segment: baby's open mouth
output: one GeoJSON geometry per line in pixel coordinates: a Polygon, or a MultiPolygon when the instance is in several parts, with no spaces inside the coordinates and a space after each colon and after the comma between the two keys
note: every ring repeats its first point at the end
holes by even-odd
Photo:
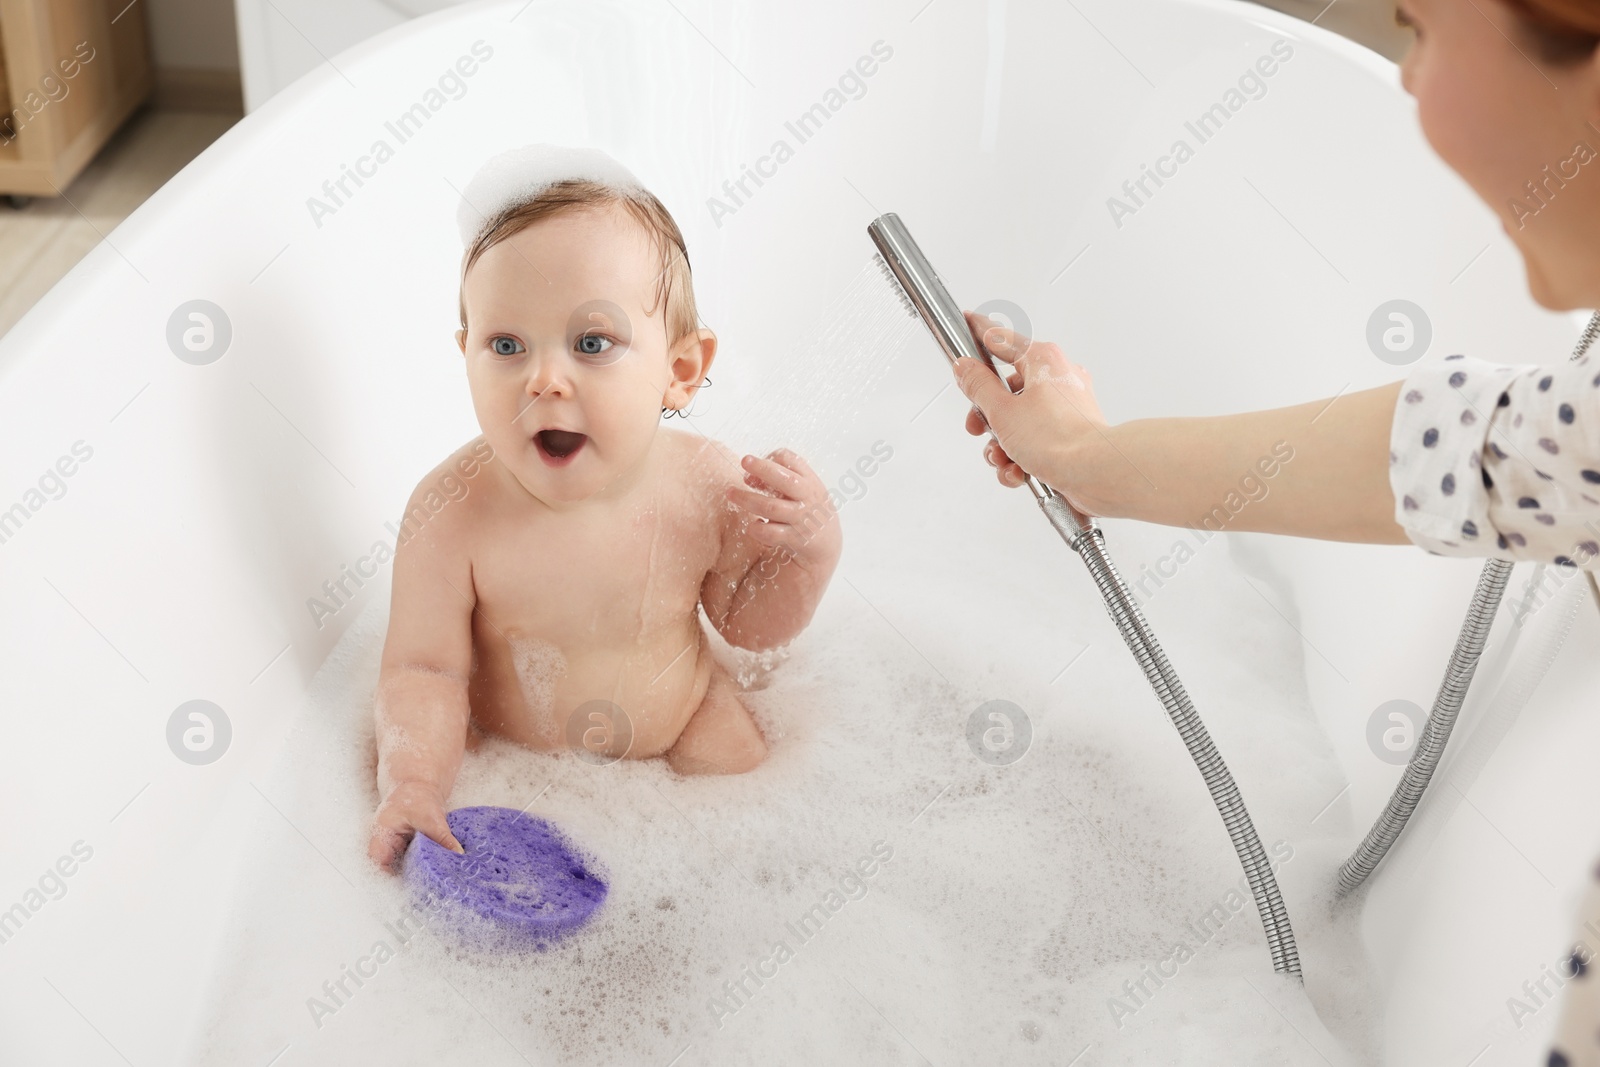
{"type": "Polygon", "coordinates": [[[568,460],[587,442],[587,435],[578,432],[551,428],[539,431],[534,437],[540,451],[547,461],[554,461],[558,466],[568,460]]]}

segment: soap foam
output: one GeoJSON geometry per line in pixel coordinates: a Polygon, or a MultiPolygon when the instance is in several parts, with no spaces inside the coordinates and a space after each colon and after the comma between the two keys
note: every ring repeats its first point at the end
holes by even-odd
{"type": "Polygon", "coordinates": [[[505,151],[485,161],[467,184],[457,209],[458,229],[464,246],[470,246],[478,235],[503,212],[518,204],[526,202],[557,181],[582,179],[608,186],[622,195],[636,196],[643,192],[643,185],[626,167],[602,150],[590,147],[539,143],[505,151]]]}
{"type": "Polygon", "coordinates": [[[555,644],[537,638],[514,636],[507,638],[512,651],[513,663],[534,729],[545,743],[554,744],[559,737],[559,726],[556,722],[554,698],[556,683],[566,673],[567,663],[565,656],[555,644]]]}
{"type": "MultiPolygon", "coordinates": [[[[1003,685],[1029,657],[1060,656],[1062,634],[1019,629],[1006,651],[942,648],[939,617],[908,587],[876,607],[837,582],[808,630],[785,651],[751,656],[712,640],[772,745],[768,762],[741,777],[679,778],[660,759],[600,765],[490,739],[466,756],[448,806],[499,805],[542,817],[606,866],[611,894],[586,929],[540,953],[499,955],[462,948],[410,908],[402,883],[365,860],[366,833],[374,806],[372,700],[389,604],[380,597],[356,620],[318,676],[276,773],[264,785],[255,866],[243,875],[213,987],[212,1026],[191,1063],[265,1063],[287,1045],[284,1063],[834,1064],[1079,1063],[1323,1064],[1373,1059],[1375,1018],[1350,911],[1335,909],[1328,893],[1348,829],[1341,808],[1307,824],[1341,784],[1298,680],[1298,640],[1219,548],[1200,553],[1157,604],[1186,648],[1180,664],[1244,790],[1266,845],[1289,838],[1294,856],[1278,870],[1307,968],[1306,990],[1273,975],[1253,903],[1232,901],[1242,875],[1214,809],[1169,722],[1119,646],[1077,663],[1066,686],[1003,685]],[[1029,707],[1034,745],[1016,764],[988,766],[966,745],[966,717],[999,690],[1029,707]],[[1193,948],[1186,962],[1163,964],[1179,941],[1193,948]]],[[[1137,552],[1140,535],[1130,526],[1117,542],[1137,552]]]]}

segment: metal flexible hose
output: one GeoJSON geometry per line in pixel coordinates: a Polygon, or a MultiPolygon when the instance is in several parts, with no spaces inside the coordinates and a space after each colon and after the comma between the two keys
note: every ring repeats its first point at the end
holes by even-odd
{"type": "MultiPolygon", "coordinates": [[[[1480,659],[1486,639],[1515,562],[1495,559],[1484,565],[1440,687],[1417,747],[1390,799],[1356,850],[1341,867],[1338,876],[1338,894],[1348,894],[1364,883],[1392,847],[1417,808],[1440,761],[1480,659]]],[[[1570,359],[1581,358],[1600,335],[1600,311],[1590,317],[1570,359]]]]}
{"type": "Polygon", "coordinates": [[[1440,687],[1415,750],[1390,800],[1353,854],[1341,866],[1338,877],[1338,893],[1343,896],[1361,885],[1391,848],[1419,804],[1445,748],[1484,648],[1484,644],[1513,568],[1513,562],[1496,559],[1484,565],[1440,687]]]}
{"type": "Polygon", "coordinates": [[[1409,853],[1398,851],[1384,863],[1389,879],[1408,879],[1452,817],[1557,659],[1590,592],[1587,583],[1568,569],[1536,564],[1520,598],[1514,597],[1509,583],[1501,610],[1511,609],[1512,626],[1487,646],[1474,684],[1480,700],[1459,723],[1451,738],[1448,757],[1441,760],[1437,774],[1448,776],[1449,790],[1432,789],[1427,805],[1420,805],[1404,833],[1413,846],[1409,853]],[[1546,577],[1565,580],[1552,591],[1545,582],[1546,577]],[[1492,691],[1484,691],[1491,682],[1497,683],[1492,691]]]}
{"type": "Polygon", "coordinates": [[[1295,938],[1276,879],[1234,779],[1139,608],[1104,547],[1103,533],[1097,525],[1072,537],[1069,530],[1082,529],[1059,496],[1048,495],[1039,504],[1066,541],[1084,561],[1101,594],[1109,614],[1167,712],[1201,774],[1245,872],[1266,934],[1274,971],[1299,977],[1301,970],[1295,938]]]}

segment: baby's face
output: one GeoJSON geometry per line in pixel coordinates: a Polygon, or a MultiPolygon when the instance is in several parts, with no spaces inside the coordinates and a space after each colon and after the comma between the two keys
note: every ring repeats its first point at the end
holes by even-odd
{"type": "Polygon", "coordinates": [[[608,206],[565,213],[536,223],[487,250],[470,269],[463,285],[469,330],[460,339],[477,419],[495,454],[526,491],[550,506],[573,504],[607,492],[624,492],[641,473],[660,422],[661,407],[682,405],[682,380],[698,384],[715,344],[707,330],[689,336],[668,351],[664,301],[656,300],[660,261],[648,235],[622,207],[608,206]]]}

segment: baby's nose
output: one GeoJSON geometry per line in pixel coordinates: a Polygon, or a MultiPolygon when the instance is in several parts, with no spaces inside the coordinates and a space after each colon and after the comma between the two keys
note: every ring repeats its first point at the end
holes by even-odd
{"type": "Polygon", "coordinates": [[[547,394],[560,395],[570,395],[571,386],[560,360],[548,358],[536,358],[530,361],[528,378],[525,386],[527,394],[532,398],[547,394]]]}

